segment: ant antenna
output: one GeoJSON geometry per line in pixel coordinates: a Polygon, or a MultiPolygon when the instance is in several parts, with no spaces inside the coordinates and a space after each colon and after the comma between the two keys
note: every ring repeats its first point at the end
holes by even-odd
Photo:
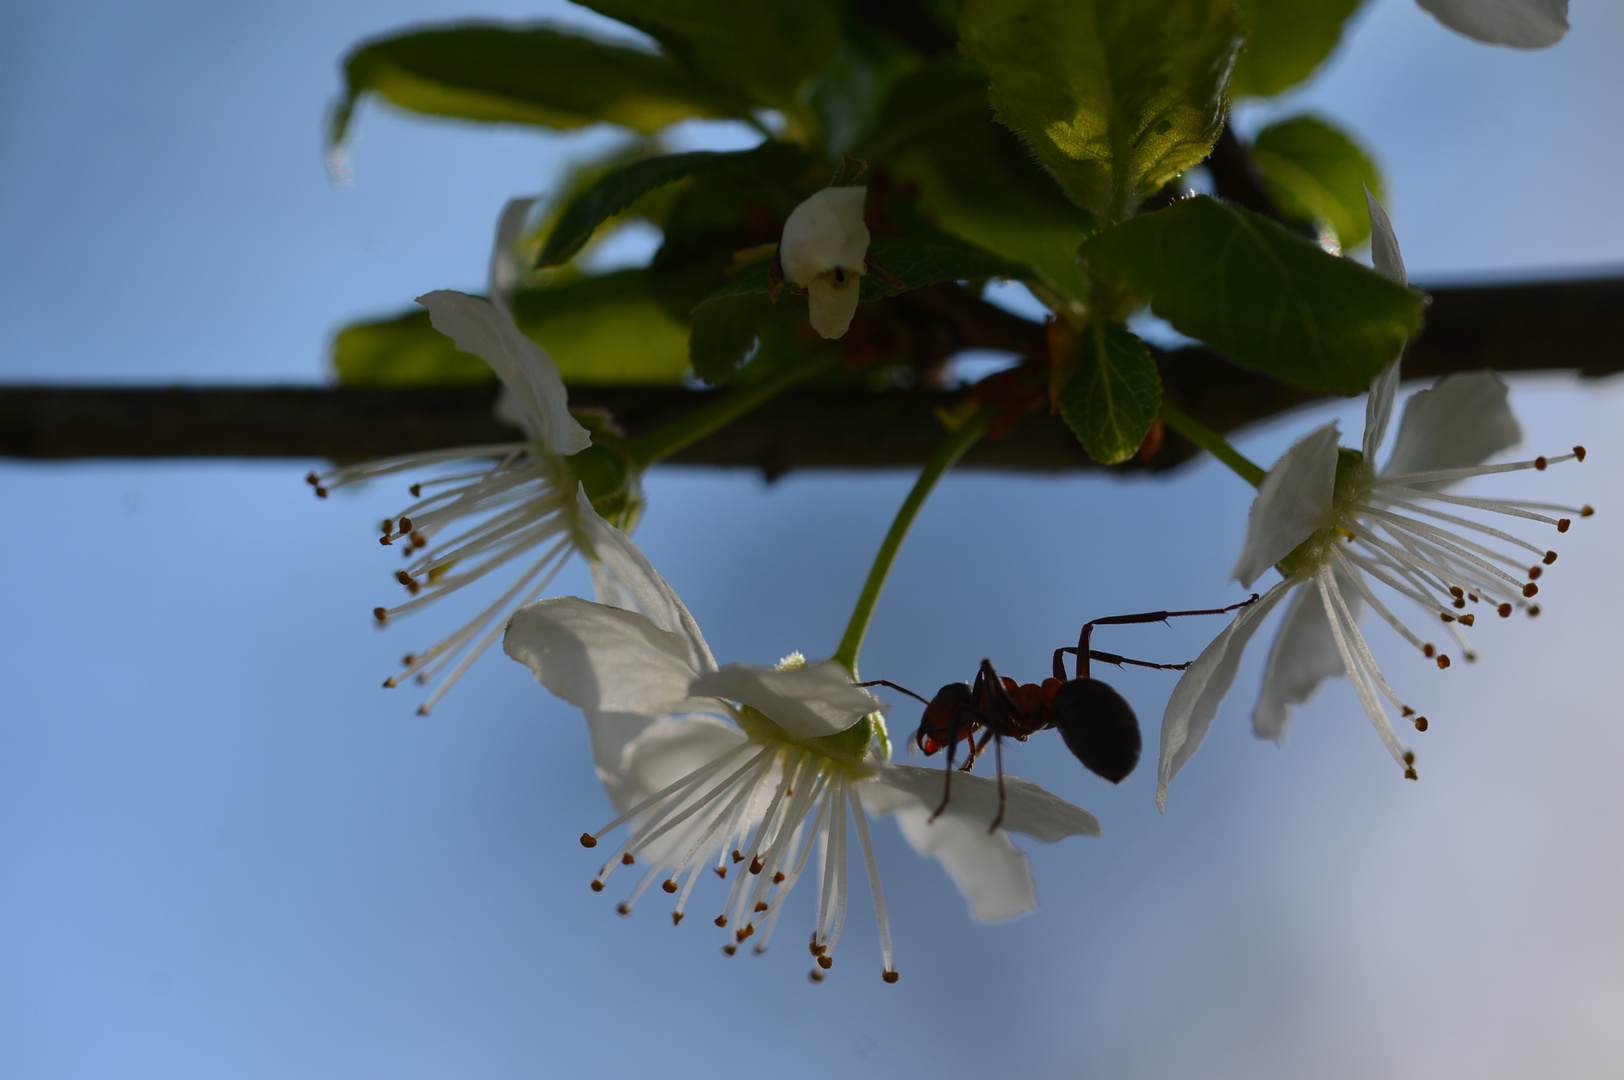
{"type": "Polygon", "coordinates": [[[890,680],[880,679],[855,683],[858,687],[884,686],[906,694],[926,705],[930,706],[930,701],[919,694],[890,680]]]}

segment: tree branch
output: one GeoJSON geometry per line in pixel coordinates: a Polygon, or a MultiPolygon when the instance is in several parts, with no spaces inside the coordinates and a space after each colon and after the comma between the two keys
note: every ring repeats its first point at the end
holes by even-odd
{"type": "MultiPolygon", "coordinates": [[[[141,388],[0,386],[0,455],[36,459],[210,457],[277,457],[350,461],[428,449],[509,440],[519,435],[492,418],[493,388],[388,390],[304,388],[141,388]]],[[[1506,372],[1569,371],[1592,378],[1624,371],[1624,277],[1541,283],[1435,289],[1424,332],[1405,353],[1405,374],[1417,378],[1487,367],[1506,372]]],[[[913,389],[874,393],[838,390],[794,390],[671,458],[672,463],[757,468],[771,476],[803,468],[867,469],[914,466],[926,461],[945,435],[936,411],[962,401],[963,391],[913,389]]],[[[1234,366],[1202,348],[1157,352],[1165,394],[1185,411],[1220,432],[1230,432],[1304,404],[1315,396],[1234,366]]],[[[1095,468],[1059,418],[1033,414],[1003,439],[983,440],[964,460],[965,467],[1045,472],[1095,468]]],[[[956,336],[928,348],[1004,347],[1025,352],[1039,327],[967,297],[952,305],[923,290],[909,296],[956,336]]],[[[632,435],[658,429],[705,403],[710,392],[668,388],[576,387],[570,392],[573,405],[608,409],[632,435]]],[[[1163,470],[1190,458],[1195,449],[1171,432],[1155,456],[1126,468],[1163,470]]]]}

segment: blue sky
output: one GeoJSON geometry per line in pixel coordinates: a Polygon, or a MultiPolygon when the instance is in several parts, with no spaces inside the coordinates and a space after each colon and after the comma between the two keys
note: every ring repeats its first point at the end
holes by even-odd
{"type": "MultiPolygon", "coordinates": [[[[873,925],[857,905],[832,979],[811,987],[791,927],[767,956],[726,958],[702,919],[674,929],[655,906],[621,920],[574,837],[609,818],[578,717],[502,658],[483,661],[427,721],[408,692],[377,689],[400,654],[435,637],[443,612],[376,632],[368,611],[395,595],[372,529],[403,494],[382,484],[317,503],[299,480],[309,463],[0,463],[0,520],[8,569],[0,620],[0,1075],[22,1077],[519,1077],[541,1073],[939,1076],[983,1072],[1114,1077],[1614,1076],[1624,1043],[1624,935],[1615,916],[1624,886],[1624,737],[1613,670],[1620,571],[1607,494],[1620,490],[1619,386],[1549,377],[1515,380],[1513,397],[1533,449],[1588,445],[1586,465],[1508,479],[1497,491],[1598,504],[1602,513],[1562,539],[1542,617],[1484,628],[1480,664],[1430,672],[1382,631],[1370,635],[1392,678],[1430,714],[1418,784],[1402,783],[1345,683],[1331,684],[1296,720],[1287,749],[1254,741],[1247,725],[1261,649],[1159,816],[1148,768],[1111,790],[1043,735],[1011,753],[1010,767],[1097,813],[1105,836],[1029,847],[1044,907],[1008,925],[972,925],[948,879],[882,823],[876,832],[903,982],[881,985],[873,925]]],[[[0,9],[0,377],[8,381],[316,382],[332,329],[436,287],[480,287],[492,218],[506,197],[545,190],[565,161],[606,137],[464,127],[365,110],[353,148],[354,184],[334,189],[321,164],[320,131],[341,55],[356,39],[413,22],[476,15],[602,21],[566,5],[69,3],[0,9]]],[[[1387,168],[1394,222],[1416,281],[1616,271],[1624,264],[1624,208],[1608,194],[1624,167],[1624,10],[1575,0],[1570,38],[1549,53],[1515,54],[1454,38],[1405,0],[1378,0],[1327,71],[1282,109],[1314,108],[1358,131],[1387,168]]],[[[1249,488],[1205,464],[1156,480],[957,477],[942,486],[908,543],[872,629],[863,672],[926,688],[969,676],[982,655],[1029,679],[1089,616],[1239,598],[1226,579],[1243,532],[1249,488]]],[[[907,476],[796,475],[769,487],[748,473],[657,470],[638,540],[695,611],[720,659],[768,662],[789,651],[830,652],[907,476]]],[[[1246,435],[1242,448],[1262,462],[1332,414],[1357,433],[1361,404],[1291,415],[1246,435]]],[[[1194,655],[1214,626],[1123,628],[1103,647],[1178,658],[1194,655]]],[[[1112,676],[1152,731],[1171,683],[1153,672],[1112,676]]],[[[694,144],[735,137],[697,126],[694,144]]]]}

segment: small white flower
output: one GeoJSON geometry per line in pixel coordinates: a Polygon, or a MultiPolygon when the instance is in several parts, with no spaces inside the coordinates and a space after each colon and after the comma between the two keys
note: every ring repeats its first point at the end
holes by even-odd
{"type": "MultiPolygon", "coordinates": [[[[517,327],[508,310],[512,242],[531,200],[513,200],[501,215],[492,263],[491,290],[495,302],[449,290],[432,291],[416,300],[429,311],[432,325],[463,350],[489,362],[503,385],[497,412],[525,431],[525,441],[421,452],[340,468],[307,478],[320,496],[349,483],[435,467],[442,471],[409,487],[415,501],[383,524],[381,543],[400,546],[409,563],[395,575],[411,597],[395,607],[373,609],[379,623],[416,610],[504,568],[515,575],[511,584],[488,606],[431,649],[406,656],[403,671],[384,682],[389,687],[412,675],[422,682],[445,675],[418,711],[424,715],[498,636],[512,611],[540,595],[576,550],[594,558],[580,526],[577,493],[584,483],[605,512],[629,529],[642,505],[636,474],[626,457],[608,445],[594,445],[592,435],[569,413],[566,388],[551,356],[517,327]]],[[[601,587],[612,592],[615,585],[594,568],[601,587]]]]}
{"type": "MultiPolygon", "coordinates": [[[[1589,516],[1591,509],[1450,494],[1443,487],[1474,476],[1534,469],[1585,456],[1581,447],[1566,455],[1493,465],[1481,463],[1521,440],[1520,429],[1506,402],[1506,387],[1490,372],[1451,375],[1408,401],[1388,465],[1378,473],[1372,464],[1387,429],[1398,382],[1398,360],[1380,374],[1369,392],[1362,451],[1340,448],[1336,424],[1325,425],[1296,442],[1265,477],[1250,511],[1247,537],[1233,575],[1247,588],[1273,565],[1284,578],[1237,618],[1201,654],[1176,685],[1163,718],[1157,803],[1164,807],[1169,783],[1197,749],[1234,678],[1244,647],[1273,607],[1296,589],[1270,654],[1252,725],[1257,736],[1282,741],[1292,707],[1308,700],[1325,678],[1346,673],[1383,741],[1409,778],[1415,778],[1414,757],[1394,731],[1383,698],[1422,731],[1428,722],[1402,703],[1377,666],[1356,624],[1366,605],[1438,668],[1448,668],[1450,658],[1399,618],[1370,588],[1374,582],[1414,602],[1454,638],[1467,659],[1474,659],[1461,626],[1472,626],[1479,612],[1506,617],[1520,607],[1535,615],[1536,580],[1557,554],[1479,519],[1484,512],[1568,530],[1571,515],[1589,516]]],[[[1406,283],[1403,266],[1387,215],[1370,199],[1375,269],[1401,284],[1406,283]]]]}
{"type": "Polygon", "coordinates": [[[826,187],[799,204],[786,220],[779,249],[779,258],[786,278],[808,292],[810,321],[822,338],[835,339],[846,333],[859,301],[860,285],[871,235],[863,219],[866,186],[826,187]]]}
{"type": "Polygon", "coordinates": [[[1550,47],[1560,41],[1568,29],[1567,14],[1568,0],[1417,0],[1418,5],[1447,27],[1481,42],[1527,49],[1550,47]]]}
{"type": "MultiPolygon", "coordinates": [[[[913,846],[938,858],[966,895],[976,918],[1001,920],[1036,907],[1028,863],[1003,830],[988,832],[998,801],[997,784],[982,777],[955,777],[951,804],[935,822],[928,820],[942,788],[939,771],[890,764],[881,703],[855,685],[837,662],[808,663],[796,654],[773,669],[735,663],[719,667],[686,607],[635,546],[582,506],[596,550],[636,610],[567,597],[537,601],[515,614],[504,642],[507,654],[529,666],[544,685],[585,713],[600,776],[620,816],[581,840],[588,848],[624,824],[630,833],[603,865],[591,886],[598,891],[619,867],[642,864],[642,877],[619,909],[625,915],[654,883],[675,897],[673,923],[681,923],[696,882],[714,873],[727,884],[715,925],[728,928],[727,953],[750,939],[757,953],[765,950],[788,898],[817,849],[817,913],[809,945],[821,979],[843,930],[847,910],[851,832],[861,850],[876,911],[885,981],[896,981],[888,921],[868,826],[869,814],[894,813],[913,846]]],[[[1026,781],[1007,776],[1006,827],[1049,842],[1074,834],[1099,835],[1093,816],[1026,781]]]]}

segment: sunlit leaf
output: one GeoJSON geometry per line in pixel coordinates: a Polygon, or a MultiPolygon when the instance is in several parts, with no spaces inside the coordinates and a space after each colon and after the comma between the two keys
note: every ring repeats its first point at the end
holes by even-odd
{"type": "Polygon", "coordinates": [[[1271,125],[1259,133],[1252,147],[1253,160],[1273,197],[1287,216],[1309,220],[1327,220],[1335,230],[1343,247],[1353,247],[1369,236],[1369,217],[1364,194],[1365,185],[1379,199],[1384,196],[1379,172],[1367,153],[1342,131],[1317,117],[1299,116],[1271,125]]]}
{"type": "Polygon", "coordinates": [[[479,121],[520,123],[567,129],[609,121],[647,134],[682,119],[741,115],[746,106],[739,99],[697,83],[668,58],[543,27],[464,23],[396,35],[363,44],[345,60],[346,93],[333,111],[329,143],[342,142],[359,99],[370,93],[410,111],[479,121]]]}
{"type": "MultiPolygon", "coordinates": [[[[514,297],[514,316],[523,331],[548,349],[569,384],[672,384],[680,381],[688,366],[687,328],[671,318],[650,293],[645,272],[630,270],[600,276],[576,279],[543,289],[520,291],[514,297]]],[[[417,308],[396,318],[347,326],[334,339],[333,364],[341,385],[391,387],[450,385],[487,382],[495,377],[483,361],[457,350],[448,338],[433,330],[426,311],[417,308]]]]}
{"type": "Polygon", "coordinates": [[[1226,82],[1242,36],[1232,0],[967,0],[961,16],[962,45],[991,77],[991,102],[1001,121],[1022,135],[1057,177],[1067,194],[1103,222],[1124,220],[1144,197],[1206,157],[1224,125],[1226,82]]]}
{"type": "Polygon", "coordinates": [[[1339,258],[1263,216],[1203,196],[1188,199],[1097,234],[1084,243],[1079,253],[1093,272],[1151,303],[1153,311],[1183,333],[1204,341],[1238,363],[1304,389],[1345,394],[1361,392],[1419,327],[1423,298],[1348,259],[1339,258]]]}
{"type": "Polygon", "coordinates": [[[1363,0],[1236,0],[1248,38],[1237,63],[1230,89],[1233,96],[1266,96],[1276,94],[1308,78],[1339,42],[1346,22],[1363,0]]]}

